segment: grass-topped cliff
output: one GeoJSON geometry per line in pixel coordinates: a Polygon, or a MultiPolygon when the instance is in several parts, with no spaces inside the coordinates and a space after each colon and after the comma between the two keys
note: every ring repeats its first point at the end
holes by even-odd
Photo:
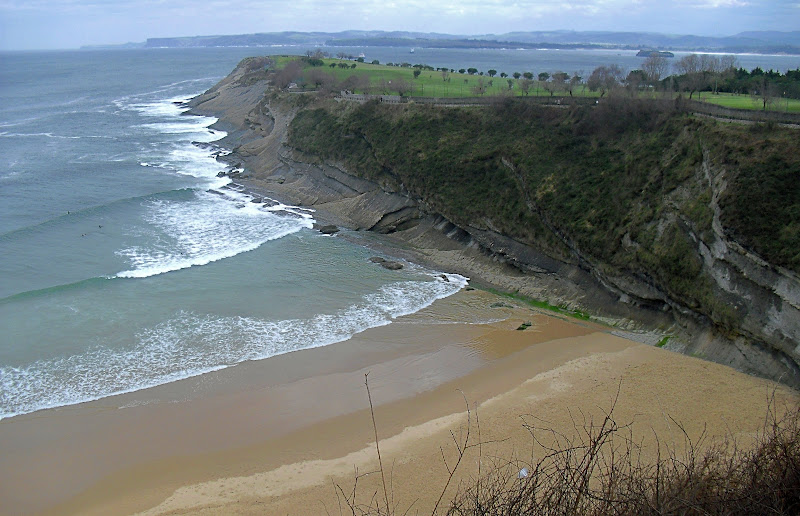
{"type": "Polygon", "coordinates": [[[646,99],[611,93],[596,103],[568,99],[546,105],[510,97],[496,98],[477,107],[347,100],[318,92],[290,92],[276,85],[283,71],[273,69],[271,57],[244,60],[230,76],[191,103],[196,113],[214,115],[234,130],[227,139],[234,150],[232,159],[247,166],[255,182],[300,204],[323,205],[358,228],[395,233],[407,242],[423,237],[425,248],[460,249],[458,256],[438,254],[441,267],[484,278],[494,286],[622,321],[634,320],[679,334],[669,346],[800,387],[800,141],[797,127],[720,121],[688,112],[695,107],[673,99],[646,99]],[[478,266],[474,251],[489,259],[478,266]]]}
{"type": "Polygon", "coordinates": [[[708,317],[722,331],[736,330],[753,307],[733,289],[720,288],[708,250],[722,240],[796,274],[800,271],[800,141],[796,129],[722,123],[691,117],[667,104],[618,98],[593,107],[553,108],[506,100],[488,108],[444,108],[411,104],[395,105],[322,102],[299,112],[290,127],[289,144],[302,152],[344,164],[348,171],[407,192],[460,226],[493,230],[563,260],[590,268],[611,283],[621,285],[633,280],[666,296],[671,303],[708,317]]]}

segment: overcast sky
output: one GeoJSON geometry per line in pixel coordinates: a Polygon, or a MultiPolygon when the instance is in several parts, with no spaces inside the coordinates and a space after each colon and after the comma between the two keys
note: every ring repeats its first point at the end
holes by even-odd
{"type": "Polygon", "coordinates": [[[164,37],[272,32],[289,30],[334,32],[351,29],[400,30],[462,34],[478,34],[544,30],[597,30],[636,31],[704,35],[731,35],[747,30],[800,30],[800,0],[566,0],[458,0],[338,0],[333,2],[314,0],[0,0],[0,49],[76,48],[84,45],[141,42],[150,37],[164,37]]]}

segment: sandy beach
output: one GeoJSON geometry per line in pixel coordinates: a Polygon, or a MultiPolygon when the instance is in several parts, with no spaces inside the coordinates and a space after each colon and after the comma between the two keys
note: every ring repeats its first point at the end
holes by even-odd
{"type": "MultiPolygon", "coordinates": [[[[611,334],[610,328],[533,309],[478,290],[463,291],[388,326],[371,329],[341,343],[250,363],[155,388],[66,408],[48,410],[0,421],[0,513],[12,514],[338,514],[342,491],[350,494],[358,471],[357,503],[367,503],[380,486],[372,423],[364,380],[367,372],[384,467],[391,480],[391,495],[400,512],[430,513],[448,478],[443,456],[453,461],[453,437],[466,429],[468,404],[474,434],[477,414],[484,446],[471,450],[460,465],[457,479],[466,481],[493,462],[530,458],[530,435],[522,423],[534,416],[539,425],[568,430],[577,416],[598,416],[610,408],[619,392],[613,416],[644,436],[655,431],[663,442],[682,440],[678,421],[692,438],[727,434],[746,439],[761,427],[770,395],[781,406],[798,402],[796,392],[718,365],[637,343],[611,334]],[[524,332],[516,329],[523,321],[532,323],[524,332]]],[[[449,501],[459,485],[454,481],[443,498],[449,501]]]]}

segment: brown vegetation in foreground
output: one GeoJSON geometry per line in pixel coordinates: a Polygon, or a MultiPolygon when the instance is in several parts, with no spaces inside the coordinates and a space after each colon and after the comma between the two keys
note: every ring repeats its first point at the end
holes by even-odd
{"type": "MultiPolygon", "coordinates": [[[[684,433],[683,449],[662,443],[655,435],[655,450],[645,451],[644,439],[633,435],[630,424],[620,425],[613,418],[613,406],[599,422],[587,417],[574,418],[572,431],[564,433],[549,427],[540,427],[533,416],[522,417],[532,440],[530,460],[495,461],[488,472],[461,484],[459,491],[446,509],[446,514],[454,516],[507,515],[753,515],[761,514],[790,515],[800,514],[800,406],[783,412],[772,400],[762,429],[749,446],[742,446],[731,436],[718,440],[710,440],[707,435],[693,441],[677,421],[672,420],[684,433]]],[[[404,512],[387,491],[385,479],[383,498],[376,491],[368,502],[359,502],[357,473],[352,489],[347,491],[336,485],[340,514],[365,515],[388,515],[414,513],[413,504],[404,512]]],[[[455,460],[448,461],[442,453],[449,475],[433,513],[445,511],[442,500],[468,450],[479,449],[479,464],[487,460],[481,452],[480,425],[476,416],[467,408],[467,426],[451,435],[455,449],[455,460]]]]}

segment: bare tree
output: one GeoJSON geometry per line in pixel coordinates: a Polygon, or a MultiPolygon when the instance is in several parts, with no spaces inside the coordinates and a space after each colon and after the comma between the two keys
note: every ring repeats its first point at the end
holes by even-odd
{"type": "Polygon", "coordinates": [[[659,82],[667,73],[669,69],[669,63],[666,57],[658,55],[650,55],[642,64],[642,69],[649,84],[650,84],[656,89],[659,82]]]}
{"type": "Polygon", "coordinates": [[[476,84],[472,89],[473,93],[478,94],[476,95],[481,95],[485,94],[487,88],[486,83],[485,83],[483,78],[479,78],[476,84]]]}
{"type": "Polygon", "coordinates": [[[565,72],[558,71],[553,74],[552,79],[553,90],[551,94],[556,91],[566,91],[567,87],[566,85],[570,75],[565,72]]]}
{"type": "Polygon", "coordinates": [[[273,79],[273,83],[277,88],[284,89],[301,76],[303,66],[298,60],[294,60],[287,63],[285,67],[276,73],[273,79]]]}
{"type": "Polygon", "coordinates": [[[706,83],[706,79],[703,67],[704,63],[700,56],[696,54],[690,54],[680,59],[675,65],[676,72],[684,77],[681,83],[684,90],[690,91],[690,100],[694,93],[704,87],[706,83]]]}
{"type": "Polygon", "coordinates": [[[724,81],[733,76],[737,66],[737,58],[731,54],[718,57],[716,62],[717,66],[714,75],[714,93],[718,93],[718,85],[720,81],[724,81]]]}
{"type": "Polygon", "coordinates": [[[582,83],[582,78],[581,76],[583,72],[581,71],[576,71],[570,79],[568,89],[570,96],[572,96],[574,89],[578,87],[582,83]]]}
{"type": "Polygon", "coordinates": [[[332,89],[336,82],[334,75],[319,68],[312,68],[314,69],[306,70],[305,77],[306,82],[312,84],[317,88],[328,91],[332,89]]]}
{"type": "Polygon", "coordinates": [[[519,87],[522,92],[525,96],[529,95],[529,93],[530,89],[533,84],[533,80],[529,79],[526,78],[519,81],[519,87]]]}
{"type": "Polygon", "coordinates": [[[341,83],[340,88],[344,90],[353,91],[367,92],[370,86],[370,82],[368,77],[363,75],[354,75],[349,76],[341,83]]]}
{"type": "Polygon", "coordinates": [[[602,98],[608,92],[620,86],[624,77],[624,73],[619,65],[613,64],[608,66],[600,66],[595,69],[590,76],[587,82],[588,87],[592,91],[596,91],[600,90],[602,98]]]}
{"type": "Polygon", "coordinates": [[[775,102],[779,94],[779,89],[774,83],[770,81],[766,75],[761,75],[758,79],[756,89],[751,92],[755,102],[761,102],[763,111],[767,111],[775,102]]]}
{"type": "Polygon", "coordinates": [[[408,81],[404,79],[397,79],[391,82],[391,88],[393,91],[397,91],[398,95],[403,96],[411,92],[413,87],[413,85],[408,81]]]}

